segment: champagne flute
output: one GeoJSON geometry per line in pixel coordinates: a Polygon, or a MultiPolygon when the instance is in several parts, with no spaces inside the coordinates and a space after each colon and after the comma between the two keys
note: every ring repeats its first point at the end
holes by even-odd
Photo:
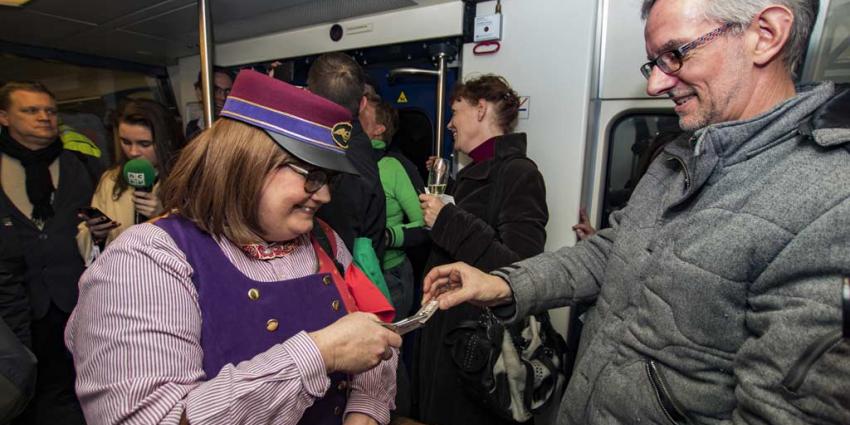
{"type": "Polygon", "coordinates": [[[448,172],[449,168],[448,161],[444,158],[435,158],[435,159],[429,172],[426,191],[428,194],[435,195],[441,195],[445,192],[448,180],[448,172]]]}

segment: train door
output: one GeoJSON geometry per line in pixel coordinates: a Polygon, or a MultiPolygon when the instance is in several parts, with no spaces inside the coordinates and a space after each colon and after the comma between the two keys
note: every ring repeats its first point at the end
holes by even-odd
{"type": "Polygon", "coordinates": [[[591,224],[598,228],[607,227],[610,213],[626,205],[631,192],[660,143],[679,133],[678,120],[673,112],[671,100],[665,98],[651,98],[645,93],[646,81],[637,68],[646,60],[643,37],[643,23],[639,18],[639,7],[629,0],[605,0],[600,13],[601,29],[597,43],[593,93],[591,98],[587,148],[585,152],[585,167],[582,188],[582,205],[586,207],[591,224]]]}
{"type": "MultiPolygon", "coordinates": [[[[396,67],[395,64],[368,66],[367,70],[379,94],[399,112],[399,129],[392,141],[392,146],[399,150],[416,165],[421,177],[425,179],[427,175],[425,162],[429,156],[434,155],[434,147],[437,121],[436,112],[438,107],[443,107],[446,118],[445,127],[450,117],[450,105],[445,101],[443,106],[437,104],[436,87],[437,79],[429,76],[406,76],[390,77],[390,71],[396,67]]],[[[446,93],[450,93],[457,78],[457,68],[448,68],[446,93]]],[[[442,151],[447,154],[453,151],[453,140],[450,132],[446,132],[442,151]]],[[[405,63],[404,65],[433,70],[434,66],[431,62],[405,63]]]]}

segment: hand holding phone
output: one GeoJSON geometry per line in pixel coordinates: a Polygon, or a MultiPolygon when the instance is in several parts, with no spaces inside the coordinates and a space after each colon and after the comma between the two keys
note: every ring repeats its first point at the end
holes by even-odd
{"type": "Polygon", "coordinates": [[[111,230],[121,225],[117,222],[115,222],[98,209],[93,207],[83,207],[78,210],[78,216],[85,220],[85,224],[88,228],[92,236],[95,241],[101,241],[105,240],[111,230]]]}

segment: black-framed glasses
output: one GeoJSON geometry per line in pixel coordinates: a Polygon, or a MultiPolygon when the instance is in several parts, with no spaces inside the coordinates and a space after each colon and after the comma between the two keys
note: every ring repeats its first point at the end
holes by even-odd
{"type": "Polygon", "coordinates": [[[225,97],[229,96],[230,92],[231,92],[231,88],[223,88],[215,85],[213,89],[214,95],[219,96],[225,97]]]}
{"type": "Polygon", "coordinates": [[[640,71],[647,80],[650,77],[653,67],[657,66],[666,74],[672,74],[677,72],[681,69],[684,59],[688,52],[703,46],[707,44],[726,32],[736,24],[731,23],[727,23],[703,35],[696,39],[677,48],[665,51],[660,54],[655,58],[647,62],[640,67],[640,71]]]}
{"type": "Polygon", "coordinates": [[[304,190],[309,193],[314,193],[320,190],[325,184],[331,184],[337,174],[320,168],[315,168],[310,170],[293,163],[285,163],[284,165],[288,167],[305,178],[304,190]]]}

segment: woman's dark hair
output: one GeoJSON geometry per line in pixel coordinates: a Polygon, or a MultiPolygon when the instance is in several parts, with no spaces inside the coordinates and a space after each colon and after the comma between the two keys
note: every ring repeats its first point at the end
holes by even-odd
{"type": "MultiPolygon", "coordinates": [[[[119,174],[128,159],[121,148],[121,141],[119,133],[119,127],[121,123],[144,126],[150,130],[158,164],[158,180],[163,181],[169,176],[173,163],[185,142],[182,134],[173,115],[169,113],[165,107],[156,101],[145,99],[130,99],[122,102],[115,113],[113,121],[113,130],[116,158],[116,168],[119,174]]],[[[113,195],[116,200],[128,187],[127,183],[118,176],[113,195]]]]}
{"type": "Polygon", "coordinates": [[[518,95],[510,86],[504,77],[492,74],[487,74],[456,85],[453,90],[451,97],[452,103],[458,100],[464,100],[473,105],[481,99],[493,103],[496,108],[495,113],[496,121],[503,132],[510,133],[516,125],[520,103],[518,95]]]}

